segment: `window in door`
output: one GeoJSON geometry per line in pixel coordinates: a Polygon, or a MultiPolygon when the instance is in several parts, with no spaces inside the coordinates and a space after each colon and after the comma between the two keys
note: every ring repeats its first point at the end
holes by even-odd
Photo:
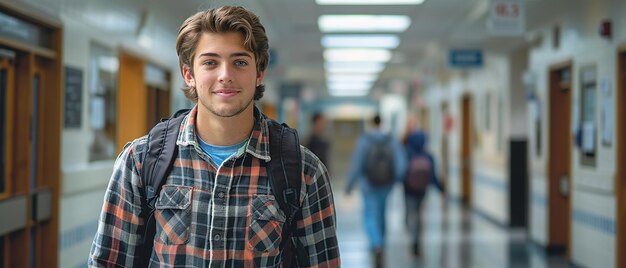
{"type": "Polygon", "coordinates": [[[589,166],[595,166],[596,158],[596,136],[597,130],[596,121],[596,96],[597,92],[596,81],[596,70],[595,66],[589,66],[581,68],[581,94],[580,103],[581,107],[580,112],[580,128],[579,133],[580,139],[579,144],[581,151],[581,164],[589,166]]]}
{"type": "Polygon", "coordinates": [[[119,62],[117,56],[113,50],[96,44],[91,43],[90,54],[89,102],[90,120],[90,125],[92,132],[92,142],[90,146],[90,161],[94,161],[112,159],[116,156],[116,130],[117,126],[116,122],[117,100],[117,79],[119,66],[119,62]]]}

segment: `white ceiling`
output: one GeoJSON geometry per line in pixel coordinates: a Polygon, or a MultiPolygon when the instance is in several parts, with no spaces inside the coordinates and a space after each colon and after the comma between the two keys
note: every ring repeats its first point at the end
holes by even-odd
{"type": "MultiPolygon", "coordinates": [[[[301,82],[310,88],[325,89],[322,49],[320,42],[322,36],[317,25],[317,18],[323,14],[385,14],[410,16],[412,22],[407,31],[399,34],[401,41],[399,47],[394,50],[394,56],[381,75],[377,85],[384,85],[388,80],[398,78],[412,80],[424,64],[441,63],[441,55],[435,52],[444,52],[449,48],[482,48],[487,52],[506,53],[524,44],[524,37],[499,37],[489,34],[486,28],[486,22],[489,0],[426,0],[422,5],[394,6],[319,6],[312,0],[216,0],[212,1],[202,0],[33,0],[12,0],[16,2],[25,2],[62,17],[69,17],[111,35],[129,36],[135,38],[143,34],[150,37],[152,47],[161,49],[167,58],[176,59],[174,44],[178,28],[185,18],[199,10],[226,4],[233,4],[246,6],[259,15],[268,32],[271,47],[276,51],[277,65],[269,75],[277,76],[286,81],[301,82]]],[[[529,32],[553,22],[568,9],[576,7],[575,3],[585,0],[525,0],[526,28],[529,32]]]]}

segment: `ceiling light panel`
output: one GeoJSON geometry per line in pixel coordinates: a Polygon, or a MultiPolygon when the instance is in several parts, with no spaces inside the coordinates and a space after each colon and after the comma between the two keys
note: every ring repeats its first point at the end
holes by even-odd
{"type": "Polygon", "coordinates": [[[328,94],[334,97],[358,97],[365,96],[370,93],[368,92],[370,91],[328,91],[328,94]]]}
{"type": "Polygon", "coordinates": [[[379,62],[357,62],[359,63],[351,62],[325,62],[324,66],[327,73],[342,73],[347,74],[360,73],[364,74],[373,73],[379,73],[384,70],[386,64],[379,62]]]}
{"type": "Polygon", "coordinates": [[[399,46],[400,41],[397,35],[324,35],[321,40],[321,45],[326,48],[380,48],[393,49],[399,46]]]}
{"type": "Polygon", "coordinates": [[[317,5],[411,5],[420,4],[424,2],[424,0],[316,0],[317,5]]]}
{"type": "Polygon", "coordinates": [[[331,73],[327,73],[326,76],[327,80],[330,83],[338,81],[357,82],[373,82],[378,78],[378,74],[343,74],[331,73]]]}
{"type": "Polygon", "coordinates": [[[326,49],[324,52],[324,57],[325,61],[330,62],[388,62],[391,58],[392,54],[390,50],[380,49],[356,49],[339,48],[335,49],[326,49]]]}
{"type": "Polygon", "coordinates": [[[318,19],[318,26],[321,32],[404,32],[410,25],[411,21],[408,16],[400,15],[321,15],[318,19]]]}

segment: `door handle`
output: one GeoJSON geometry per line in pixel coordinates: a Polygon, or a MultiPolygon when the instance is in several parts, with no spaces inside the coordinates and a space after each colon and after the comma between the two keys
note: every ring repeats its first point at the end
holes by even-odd
{"type": "Polygon", "coordinates": [[[569,177],[567,176],[561,176],[559,179],[559,192],[562,197],[567,197],[569,196],[570,186],[569,177]]]}

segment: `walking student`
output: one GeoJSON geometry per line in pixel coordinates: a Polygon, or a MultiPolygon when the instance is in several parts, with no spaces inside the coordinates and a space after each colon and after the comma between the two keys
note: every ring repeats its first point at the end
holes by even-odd
{"type": "Polygon", "coordinates": [[[400,182],[405,175],[406,163],[406,154],[398,139],[393,136],[382,131],[380,115],[376,115],[372,121],[372,130],[362,135],[358,140],[354,150],[350,169],[348,175],[347,193],[349,195],[358,182],[363,198],[363,213],[365,228],[369,239],[375,267],[383,267],[384,261],[385,224],[386,200],[395,182],[400,182]]]}
{"type": "Polygon", "coordinates": [[[421,130],[414,130],[407,135],[405,148],[408,156],[408,167],[406,177],[404,181],[406,216],[406,222],[411,238],[410,252],[415,257],[421,256],[421,244],[420,242],[423,224],[421,215],[423,202],[429,184],[432,183],[437,187],[442,194],[445,192],[444,187],[439,181],[436,174],[436,165],[433,157],[426,149],[427,134],[421,130]]]}
{"type": "Polygon", "coordinates": [[[308,149],[301,147],[295,135],[279,135],[294,132],[269,119],[255,106],[254,101],[261,98],[265,89],[262,83],[268,63],[268,41],[265,30],[258,17],[243,7],[225,6],[199,12],[185,20],[180,28],[176,43],[181,72],[186,84],[184,95],[196,104],[189,112],[159,124],[150,133],[127,144],[117,158],[105,196],[97,231],[87,263],[91,267],[340,267],[340,258],[336,234],[334,201],[326,168],[308,149]]]}

